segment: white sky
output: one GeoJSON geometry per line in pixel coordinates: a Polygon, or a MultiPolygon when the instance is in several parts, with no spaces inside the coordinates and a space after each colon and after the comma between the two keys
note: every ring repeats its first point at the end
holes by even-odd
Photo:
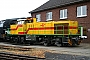
{"type": "Polygon", "coordinates": [[[0,0],[0,20],[13,18],[24,17],[30,17],[30,14],[27,12],[29,12],[40,6],[46,2],[50,0],[0,0]]]}

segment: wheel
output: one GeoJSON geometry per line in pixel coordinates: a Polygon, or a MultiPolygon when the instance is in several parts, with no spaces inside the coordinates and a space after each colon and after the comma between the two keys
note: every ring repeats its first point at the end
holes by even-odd
{"type": "Polygon", "coordinates": [[[14,42],[17,43],[18,39],[18,37],[15,37],[14,42]]]}
{"type": "Polygon", "coordinates": [[[14,36],[11,36],[10,39],[10,43],[12,43],[12,44],[16,43],[16,40],[14,36]]]}
{"type": "Polygon", "coordinates": [[[18,37],[14,37],[13,39],[13,43],[16,44],[18,44],[18,37]]]}
{"type": "Polygon", "coordinates": [[[62,45],[58,42],[55,42],[55,45],[59,47],[62,45]]]}
{"type": "Polygon", "coordinates": [[[46,42],[43,43],[44,46],[48,46],[48,43],[46,42]]]}
{"type": "Polygon", "coordinates": [[[43,44],[44,46],[48,46],[51,45],[51,41],[49,37],[48,38],[44,38],[43,44]]]}
{"type": "Polygon", "coordinates": [[[20,41],[22,45],[23,44],[26,42],[24,42],[25,38],[24,37],[20,37],[20,41]]]}

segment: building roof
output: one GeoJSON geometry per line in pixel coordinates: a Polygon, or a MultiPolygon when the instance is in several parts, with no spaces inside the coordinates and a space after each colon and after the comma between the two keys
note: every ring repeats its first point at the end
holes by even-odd
{"type": "Polygon", "coordinates": [[[59,7],[72,4],[80,2],[90,1],[88,0],[50,0],[48,1],[44,4],[34,10],[33,10],[28,13],[33,13],[41,11],[50,9],[59,7]]]}

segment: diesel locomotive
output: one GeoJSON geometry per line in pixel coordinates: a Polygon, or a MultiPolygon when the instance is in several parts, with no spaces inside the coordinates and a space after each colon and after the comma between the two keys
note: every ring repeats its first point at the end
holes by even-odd
{"type": "Polygon", "coordinates": [[[0,32],[0,38],[1,36],[3,41],[7,41],[15,43],[24,44],[42,44],[46,46],[52,45],[61,46],[66,46],[64,45],[68,46],[67,45],[71,46],[80,45],[81,41],[86,38],[87,38],[86,34],[86,30],[83,26],[79,26],[78,22],[76,21],[71,20],[59,21],[55,21],[41,22],[37,22],[37,19],[35,18],[27,17],[29,18],[17,19],[16,19],[8,21],[9,20],[3,21],[2,22],[3,26],[0,27],[1,31],[0,29],[1,34],[0,32]],[[6,21],[7,21],[10,23],[6,23],[6,21]],[[5,25],[5,23],[7,24],[9,25],[5,25]],[[5,28],[6,27],[8,28],[5,28]]]}

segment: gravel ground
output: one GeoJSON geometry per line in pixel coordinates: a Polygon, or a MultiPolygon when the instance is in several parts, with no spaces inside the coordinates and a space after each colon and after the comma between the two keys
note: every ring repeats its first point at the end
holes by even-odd
{"type": "Polygon", "coordinates": [[[48,60],[90,60],[90,57],[85,56],[75,55],[63,54],[53,53],[47,52],[46,51],[45,56],[47,59],[48,60]]]}
{"type": "MultiPolygon", "coordinates": [[[[35,49],[30,51],[32,52],[28,51],[20,51],[18,52],[17,50],[13,51],[12,50],[7,52],[13,52],[17,51],[17,53],[22,54],[26,54],[24,55],[28,54],[34,56],[38,55],[38,57],[42,57],[41,56],[46,58],[46,60],[90,60],[90,44],[82,43],[82,44],[76,47],[62,47],[50,46],[48,47],[36,45],[28,46],[14,45],[13,45],[11,46],[17,47],[22,47],[33,48],[35,49]]],[[[10,44],[6,44],[0,43],[0,45],[3,45],[10,46],[12,45],[10,44]]],[[[5,51],[7,50],[2,50],[5,51]]],[[[2,51],[1,49],[0,51],[2,51]]]]}

